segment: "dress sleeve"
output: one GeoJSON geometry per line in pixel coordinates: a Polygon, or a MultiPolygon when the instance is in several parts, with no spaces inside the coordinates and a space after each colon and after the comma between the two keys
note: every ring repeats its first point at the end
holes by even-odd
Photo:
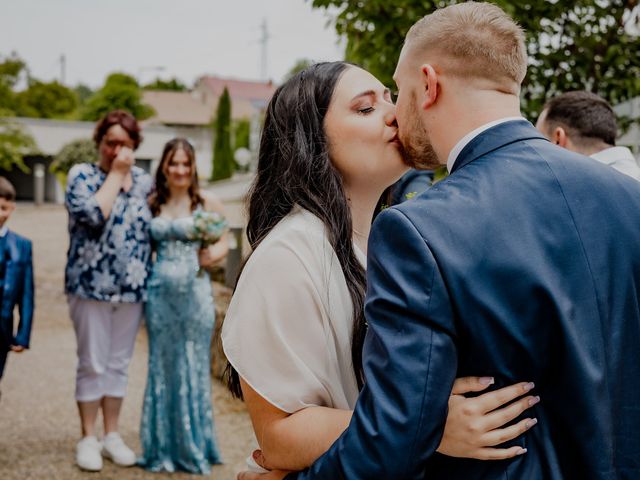
{"type": "Polygon", "coordinates": [[[104,224],[105,219],[96,199],[95,195],[99,188],[99,182],[95,175],[90,170],[88,164],[80,164],[75,166],[69,171],[65,199],[65,203],[70,216],[79,222],[94,228],[99,228],[104,224]]]}
{"type": "Polygon", "coordinates": [[[331,377],[331,360],[327,347],[331,340],[325,311],[322,302],[322,293],[318,291],[313,275],[321,274],[321,262],[313,254],[313,249],[297,239],[289,237],[285,240],[274,242],[262,251],[257,251],[249,260],[240,278],[223,326],[223,347],[228,360],[242,378],[267,401],[283,411],[292,413],[306,407],[316,405],[331,405],[329,387],[336,380],[331,377]]]}

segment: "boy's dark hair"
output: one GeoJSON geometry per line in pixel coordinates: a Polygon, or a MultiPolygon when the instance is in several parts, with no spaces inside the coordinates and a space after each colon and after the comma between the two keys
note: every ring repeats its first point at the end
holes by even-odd
{"type": "Polygon", "coordinates": [[[599,140],[614,147],[617,134],[616,117],[609,103],[601,97],[593,93],[585,91],[572,91],[560,95],[548,101],[545,106],[546,114],[546,123],[550,131],[559,126],[565,129],[574,143],[581,145],[599,140]]]}
{"type": "Polygon", "coordinates": [[[4,177],[0,176],[0,198],[3,198],[8,201],[14,201],[16,197],[16,193],[15,189],[11,183],[4,177]]]}

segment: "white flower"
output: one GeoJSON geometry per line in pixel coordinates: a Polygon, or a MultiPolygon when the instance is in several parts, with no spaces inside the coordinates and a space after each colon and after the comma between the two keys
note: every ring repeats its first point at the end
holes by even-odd
{"type": "Polygon", "coordinates": [[[139,222],[135,224],[134,237],[137,241],[143,241],[148,240],[148,229],[145,225],[140,222],[139,222]]]}
{"type": "Polygon", "coordinates": [[[131,292],[124,292],[121,297],[121,301],[124,303],[136,303],[137,299],[135,293],[131,292]]]}
{"type": "Polygon", "coordinates": [[[115,277],[107,271],[94,271],[92,274],[92,278],[91,285],[94,290],[99,292],[104,291],[112,291],[114,287],[115,277]]]}
{"type": "Polygon", "coordinates": [[[134,258],[129,261],[127,265],[127,270],[126,283],[130,285],[134,289],[138,288],[143,286],[147,275],[146,266],[143,262],[138,259],[134,258]]]}
{"type": "Polygon", "coordinates": [[[127,229],[124,224],[115,224],[111,229],[111,238],[113,245],[117,247],[124,244],[126,239],[127,229]]]}
{"type": "Polygon", "coordinates": [[[640,4],[634,8],[634,9],[630,11],[626,11],[623,16],[624,29],[627,35],[634,37],[640,37],[640,4]]]}
{"type": "Polygon", "coordinates": [[[112,262],[112,270],[117,274],[123,276],[122,274],[126,271],[129,260],[129,256],[115,256],[112,262]]]}
{"type": "Polygon", "coordinates": [[[130,200],[128,205],[122,205],[122,213],[123,223],[127,225],[134,224],[137,219],[137,213],[135,207],[131,205],[132,200],[130,200]]]}
{"type": "Polygon", "coordinates": [[[87,183],[83,181],[84,182],[76,184],[73,192],[76,201],[82,200],[83,201],[93,193],[90,187],[87,183]]]}
{"type": "Polygon", "coordinates": [[[100,251],[100,247],[99,243],[91,240],[86,240],[78,249],[78,260],[82,263],[83,270],[87,270],[89,268],[95,269],[98,263],[102,257],[102,252],[100,251]]]}

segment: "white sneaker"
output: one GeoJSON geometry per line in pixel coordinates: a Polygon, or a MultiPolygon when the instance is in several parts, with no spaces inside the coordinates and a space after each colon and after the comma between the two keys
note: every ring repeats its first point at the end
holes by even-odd
{"type": "Polygon", "coordinates": [[[101,445],[95,436],[88,436],[83,438],[76,444],[76,464],[82,469],[88,471],[99,471],[102,469],[103,463],[101,455],[101,445]]]}
{"type": "Polygon", "coordinates": [[[126,467],[135,465],[137,459],[135,453],[125,444],[120,435],[116,432],[112,432],[104,437],[102,444],[102,454],[105,458],[109,458],[116,464],[120,466],[126,467]]]}

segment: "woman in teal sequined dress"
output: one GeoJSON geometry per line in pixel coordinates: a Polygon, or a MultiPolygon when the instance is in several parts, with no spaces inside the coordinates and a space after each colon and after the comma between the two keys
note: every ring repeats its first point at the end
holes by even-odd
{"type": "Polygon", "coordinates": [[[221,204],[216,199],[198,192],[194,150],[186,140],[175,139],[166,144],[156,177],[156,189],[149,202],[154,216],[151,222],[151,234],[156,253],[156,258],[148,284],[148,301],[145,312],[149,341],[149,363],[140,434],[143,453],[139,463],[146,469],[152,471],[183,471],[201,474],[210,473],[211,465],[222,462],[215,437],[211,397],[210,362],[210,344],[215,318],[215,312],[209,275],[200,267],[209,267],[224,258],[228,248],[225,236],[215,243],[204,248],[199,240],[194,239],[194,215],[199,218],[207,211],[221,211],[221,204]]]}

